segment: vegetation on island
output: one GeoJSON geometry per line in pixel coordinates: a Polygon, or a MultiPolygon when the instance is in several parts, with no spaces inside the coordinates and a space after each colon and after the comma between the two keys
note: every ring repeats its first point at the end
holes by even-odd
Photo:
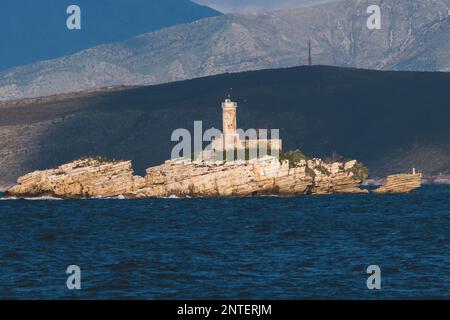
{"type": "MultiPolygon", "coordinates": [[[[270,147],[265,154],[261,153],[259,149],[252,149],[240,150],[228,151],[216,152],[214,157],[210,160],[221,161],[236,161],[243,160],[247,161],[267,155],[272,156],[270,147]]],[[[306,174],[314,179],[317,175],[316,172],[320,172],[323,175],[330,176],[331,174],[330,170],[322,164],[330,165],[337,162],[344,164],[352,160],[346,159],[334,152],[328,157],[319,163],[315,164],[313,169],[306,164],[305,169],[306,174]]],[[[284,151],[280,151],[279,158],[280,164],[288,160],[289,168],[294,168],[302,166],[303,161],[313,160],[314,158],[306,156],[299,148],[294,150],[284,151]]],[[[367,167],[358,161],[354,166],[346,171],[348,173],[352,173],[355,180],[361,181],[368,178],[369,174],[367,167]]],[[[189,157],[193,161],[199,158],[200,153],[194,153],[189,157]]],[[[111,160],[102,158],[96,158],[101,162],[109,162],[115,160],[111,160]]]]}
{"type": "Polygon", "coordinates": [[[289,163],[289,167],[292,168],[299,166],[300,162],[303,161],[307,161],[308,157],[303,154],[303,152],[298,149],[295,150],[287,151],[286,152],[282,151],[280,152],[280,156],[279,158],[280,162],[288,161],[289,163]]]}
{"type": "Polygon", "coordinates": [[[357,162],[349,171],[353,173],[354,174],[354,178],[361,181],[368,178],[369,174],[369,172],[366,166],[363,164],[359,162],[357,162]]]}
{"type": "Polygon", "coordinates": [[[92,158],[92,159],[101,164],[113,163],[117,163],[121,161],[119,160],[106,158],[106,157],[97,156],[97,157],[92,158]]]}
{"type": "Polygon", "coordinates": [[[86,167],[92,165],[114,164],[115,164],[121,161],[121,160],[112,159],[100,156],[94,156],[96,157],[90,156],[84,156],[86,157],[79,158],[78,161],[82,162],[74,168],[81,168],[86,167]]]}
{"type": "MultiPolygon", "coordinates": [[[[313,158],[307,157],[301,150],[297,149],[295,150],[285,151],[287,152],[282,151],[279,158],[280,162],[288,161],[290,168],[298,167],[302,161],[307,161],[313,158]]],[[[355,180],[359,180],[361,181],[368,178],[369,174],[367,167],[363,163],[357,162],[352,168],[347,170],[347,174],[348,173],[352,172],[355,180]]],[[[351,160],[345,160],[343,157],[339,156],[334,152],[332,155],[324,160],[324,163],[329,164],[333,163],[338,162],[344,163],[351,160]]],[[[321,165],[317,165],[314,169],[320,172],[325,175],[329,175],[331,174],[327,168],[321,165]]],[[[307,166],[306,169],[306,173],[310,176],[314,178],[316,174],[313,169],[312,169],[307,166]]]]}

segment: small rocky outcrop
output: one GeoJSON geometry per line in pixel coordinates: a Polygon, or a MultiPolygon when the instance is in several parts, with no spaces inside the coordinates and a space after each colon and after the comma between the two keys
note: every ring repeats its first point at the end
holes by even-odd
{"type": "Polygon", "coordinates": [[[133,176],[133,173],[131,161],[115,161],[98,158],[86,158],[69,163],[50,170],[40,171],[36,171],[19,178],[17,184],[6,192],[6,197],[31,197],[50,196],[64,198],[114,197],[135,192],[145,186],[145,179],[137,176],[133,176]]]}
{"type": "Polygon", "coordinates": [[[54,169],[33,172],[18,179],[18,184],[6,192],[6,196],[25,197],[51,196],[69,198],[116,197],[122,195],[129,198],[162,197],[176,196],[185,197],[276,195],[323,194],[350,193],[368,193],[360,188],[364,175],[365,168],[355,161],[327,163],[319,159],[301,160],[293,164],[286,160],[282,161],[275,157],[267,156],[263,158],[247,161],[209,161],[199,162],[183,160],[166,161],[163,165],[147,169],[146,178],[134,176],[130,161],[108,161],[90,158],[76,161],[54,169]]]}
{"type": "Polygon", "coordinates": [[[418,173],[419,174],[400,174],[392,175],[388,176],[382,186],[373,191],[378,194],[393,193],[408,193],[412,191],[421,187],[422,174],[418,173]]]}

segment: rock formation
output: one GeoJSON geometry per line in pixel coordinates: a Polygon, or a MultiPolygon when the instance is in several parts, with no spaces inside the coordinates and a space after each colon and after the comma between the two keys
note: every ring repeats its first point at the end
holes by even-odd
{"type": "Polygon", "coordinates": [[[113,197],[133,192],[145,186],[145,180],[141,177],[133,176],[131,161],[112,161],[99,158],[86,158],[69,163],[50,170],[40,171],[36,171],[19,178],[17,184],[6,192],[6,196],[27,197],[51,196],[65,198],[113,197]]]}
{"type": "Polygon", "coordinates": [[[392,175],[388,176],[386,180],[381,186],[373,192],[381,194],[388,193],[408,193],[412,191],[421,187],[422,174],[418,173],[419,174],[402,174],[392,175]]]}
{"type": "Polygon", "coordinates": [[[162,197],[176,196],[185,197],[275,195],[325,194],[348,193],[368,193],[359,188],[365,175],[365,168],[355,161],[328,164],[319,159],[303,160],[293,165],[288,161],[281,161],[275,157],[267,156],[260,159],[247,161],[215,162],[195,162],[183,160],[170,160],[159,166],[148,168],[146,178],[134,176],[130,161],[109,161],[91,158],[80,160],[49,170],[33,172],[18,179],[17,185],[7,191],[6,197],[28,197],[51,196],[66,198],[114,197],[123,196],[129,198],[162,197]]]}
{"type": "Polygon", "coordinates": [[[367,191],[359,189],[362,180],[357,177],[354,171],[357,162],[325,164],[321,159],[305,160],[291,168],[288,161],[280,162],[277,158],[268,156],[257,160],[226,162],[211,162],[169,161],[158,167],[147,169],[146,183],[147,187],[137,193],[137,197],[154,196],[235,196],[268,195],[323,194],[340,193],[363,193],[367,191]]]}

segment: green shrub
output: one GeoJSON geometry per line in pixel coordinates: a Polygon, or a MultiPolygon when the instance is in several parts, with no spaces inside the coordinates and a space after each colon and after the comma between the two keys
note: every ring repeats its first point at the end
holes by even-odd
{"type": "Polygon", "coordinates": [[[284,152],[282,150],[280,153],[280,159],[279,157],[280,162],[283,162],[287,160],[289,163],[290,168],[297,167],[302,160],[308,160],[308,159],[299,149],[295,149],[297,150],[284,152]]]}
{"type": "Polygon", "coordinates": [[[306,167],[305,170],[306,174],[314,179],[316,178],[316,174],[314,170],[309,167],[306,167]]]}
{"type": "Polygon", "coordinates": [[[105,157],[97,156],[98,157],[94,157],[93,160],[94,160],[101,164],[114,163],[120,162],[118,161],[120,160],[110,159],[105,157]]]}
{"type": "Polygon", "coordinates": [[[353,168],[349,170],[349,171],[353,172],[354,176],[354,178],[361,181],[367,178],[368,178],[369,174],[367,167],[365,167],[365,165],[361,163],[357,162],[353,168]]]}

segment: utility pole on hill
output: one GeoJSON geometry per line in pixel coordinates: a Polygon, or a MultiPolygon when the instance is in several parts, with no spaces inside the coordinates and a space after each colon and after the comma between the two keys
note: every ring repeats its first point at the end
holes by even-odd
{"type": "Polygon", "coordinates": [[[311,66],[312,66],[312,55],[311,44],[311,40],[309,40],[308,45],[308,65],[311,66]]]}

